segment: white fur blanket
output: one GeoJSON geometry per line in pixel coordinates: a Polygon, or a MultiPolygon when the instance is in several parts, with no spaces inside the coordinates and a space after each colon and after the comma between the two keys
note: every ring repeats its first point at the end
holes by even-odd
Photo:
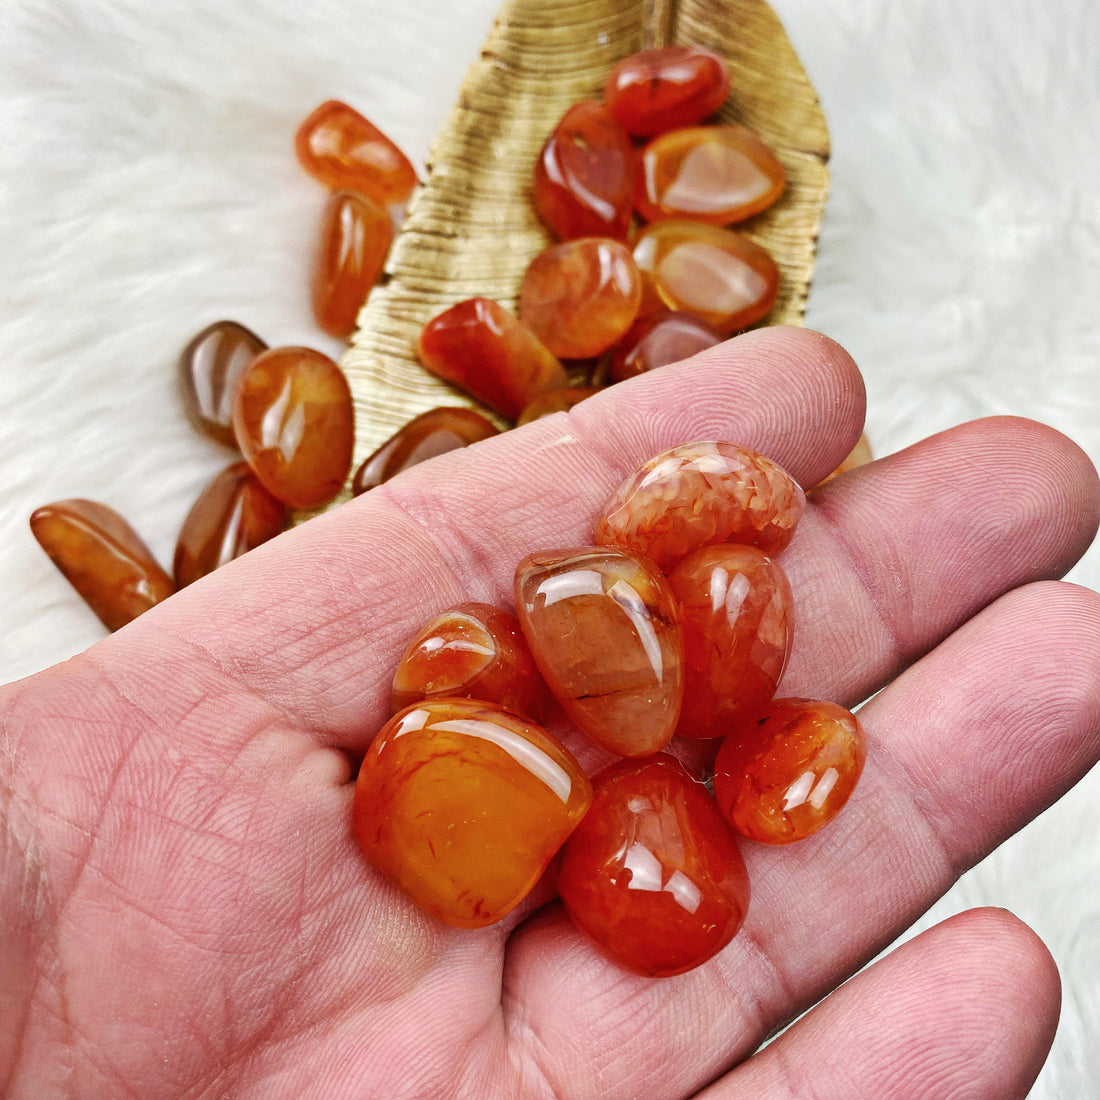
{"type": "MultiPolygon", "coordinates": [[[[322,98],[347,98],[379,121],[417,161],[422,159],[488,29],[498,0],[425,0],[292,3],[287,0],[7,0],[0,8],[0,523],[0,680],[12,679],[64,658],[98,639],[101,629],[30,539],[25,519],[37,504],[74,495],[106,500],[132,519],[164,562],[170,560],[178,526],[199,490],[225,461],[223,450],[198,438],[177,411],[173,369],[178,350],[200,326],[223,316],[240,319],[270,340],[340,350],[311,323],[305,280],[322,193],[294,162],[290,141],[297,121],[322,98]]],[[[988,413],[1021,413],[1053,423],[1100,460],[1100,79],[1100,4],[1088,0],[773,0],[821,95],[833,138],[833,183],[808,321],[847,346],[865,370],[869,391],[869,434],[878,453],[895,450],[935,430],[988,413]]],[[[1035,927],[1052,949],[1066,984],[1063,1018],[1053,1054],[1032,1095],[1065,1100],[1100,1095],[1100,775],[1095,770],[1075,792],[960,882],[922,924],[975,904],[1005,905],[1035,927]]],[[[1094,548],[1072,577],[1100,587],[1100,548],[1094,548]]]]}

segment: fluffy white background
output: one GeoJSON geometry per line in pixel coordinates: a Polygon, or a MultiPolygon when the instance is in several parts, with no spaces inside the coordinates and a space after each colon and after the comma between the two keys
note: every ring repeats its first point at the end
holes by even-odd
{"type": "MultiPolygon", "coordinates": [[[[307,310],[306,273],[322,192],[298,170],[290,148],[296,122],[322,98],[345,97],[377,120],[420,162],[489,26],[498,0],[366,0],[301,4],[280,0],[0,0],[0,596],[0,680],[13,679],[65,658],[99,638],[99,626],[32,542],[25,519],[37,504],[72,495],[103,499],[132,519],[164,562],[170,560],[176,531],[198,491],[226,461],[225,451],[196,437],[176,407],[173,367],[178,350],[199,327],[222,316],[240,319],[270,341],[340,349],[315,329],[307,310]]],[[[823,100],[833,137],[833,181],[808,321],[848,346],[866,371],[870,397],[869,432],[880,454],[972,416],[1009,411],[1057,425],[1100,460],[1100,324],[1100,2],[1064,0],[774,0],[823,100]]],[[[1095,1098],[1100,1082],[1100,779],[1095,770],[1075,792],[959,883],[923,923],[977,903],[1005,905],[1033,925],[1052,948],[1067,984],[1063,1023],[1034,1097],[1095,1098]]],[[[1094,548],[1072,576],[1083,584],[1100,585],[1100,550],[1094,548]]]]}

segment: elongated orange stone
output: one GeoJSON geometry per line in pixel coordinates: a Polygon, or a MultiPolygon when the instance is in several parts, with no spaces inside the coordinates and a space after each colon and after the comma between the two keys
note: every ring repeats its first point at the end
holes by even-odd
{"type": "Polygon", "coordinates": [[[523,409],[516,422],[517,427],[560,411],[567,411],[577,404],[600,391],[601,387],[595,386],[573,386],[565,388],[547,391],[537,397],[523,409]]]}
{"type": "Polygon", "coordinates": [[[609,366],[610,377],[617,382],[685,359],[724,340],[723,334],[694,315],[681,311],[661,311],[638,318],[613,351],[609,366]]]}
{"type": "Polygon", "coordinates": [[[733,442],[703,441],[680,445],[646,462],[618,488],[597,520],[594,539],[600,546],[616,546],[650,560],[666,573],[689,553],[703,546],[727,542],[756,546],[766,554],[777,554],[788,544],[805,507],[805,496],[800,486],[783,469],[767,457],[733,442]]]}
{"type": "Polygon", "coordinates": [[[614,753],[630,757],[650,755],[665,746],[674,734],[682,699],[682,649],[672,593],[664,579],[652,566],[616,549],[582,548],[544,552],[526,557],[519,564],[515,578],[515,610],[545,682],[576,725],[593,740],[614,753]]]}
{"type": "Polygon", "coordinates": [[[536,723],[485,702],[451,698],[418,703],[392,718],[371,744],[357,778],[353,807],[353,832],[364,855],[423,909],[445,923],[461,928],[479,928],[501,919],[525,897],[591,804],[591,783],[569,751],[536,723]]]}
{"type": "Polygon", "coordinates": [[[60,571],[110,631],[117,630],[173,593],[176,586],[131,526],[117,512],[102,504],[84,499],[68,499],[40,507],[29,517],[32,534],[60,571]]]}

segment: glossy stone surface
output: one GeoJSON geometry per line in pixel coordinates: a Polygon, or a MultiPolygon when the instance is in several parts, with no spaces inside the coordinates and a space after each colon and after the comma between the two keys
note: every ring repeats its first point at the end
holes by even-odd
{"type": "Polygon", "coordinates": [[[303,347],[280,347],[265,352],[254,361],[240,382],[234,405],[233,421],[236,438],[242,453],[265,488],[281,501],[299,508],[316,507],[331,499],[342,487],[350,469],[354,434],[354,415],[350,391],[346,379],[335,362],[319,352],[303,347]]]}
{"type": "Polygon", "coordinates": [[[678,975],[711,959],[731,941],[744,920],[750,897],[748,876],[736,839],[703,785],[692,778],[678,761],[664,755],[643,761],[622,761],[595,777],[592,807],[563,848],[558,877],[558,891],[571,918],[608,955],[622,967],[652,977],[678,975]]]}
{"type": "Polygon", "coordinates": [[[307,172],[331,189],[356,191],[382,205],[406,201],[417,181],[415,169],[396,144],[372,123],[346,103],[331,99],[320,105],[301,123],[295,138],[295,148],[299,161],[307,172]]]}
{"type": "Polygon", "coordinates": [[[564,359],[582,359],[598,355],[614,345],[626,332],[635,319],[641,302],[642,286],[640,274],[629,249],[619,242],[601,238],[583,238],[552,246],[536,256],[527,269],[520,290],[520,316],[555,354],[564,359]]]}
{"type": "Polygon", "coordinates": [[[515,615],[486,603],[468,602],[444,611],[434,617],[415,635],[397,664],[391,694],[392,713],[427,698],[450,696],[482,700],[541,722],[550,708],[551,696],[542,679],[515,615]]]}
{"type": "Polygon", "coordinates": [[[459,698],[419,703],[393,717],[371,744],[357,778],[353,807],[353,831],[365,856],[423,909],[447,924],[465,928],[480,928],[502,918],[525,897],[591,803],[591,784],[571,754],[539,725],[487,703],[459,698]]]}
{"type": "Polygon", "coordinates": [[[424,367],[436,376],[466,392],[505,417],[513,420],[540,392],[565,386],[569,380],[557,357],[532,330],[495,301],[478,297],[460,302],[433,318],[425,326],[418,341],[417,355],[424,367]]]}
{"type": "Polygon", "coordinates": [[[785,171],[771,148],[748,127],[730,125],[699,127],[677,130],[656,137],[645,146],[638,158],[633,203],[640,217],[651,222],[674,218],[692,219],[722,226],[741,221],[768,208],[782,195],[785,185],[785,171]]]}
{"type": "Polygon", "coordinates": [[[175,592],[173,581],[155,560],[150,550],[129,524],[113,510],[103,504],[81,499],[68,499],[40,507],[30,516],[30,527],[35,538],[56,566],[109,630],[117,630],[175,592]]]}
{"type": "Polygon", "coordinates": [[[641,51],[624,59],[614,66],[605,84],[604,103],[628,133],[639,136],[651,136],[674,128],[691,126],[717,111],[724,103],[729,91],[730,81],[728,66],[721,57],[700,47],[688,46],[670,46],[641,51]]]}
{"type": "Polygon", "coordinates": [[[224,469],[199,496],[184,522],[176,545],[173,570],[176,584],[181,588],[274,537],[285,528],[287,507],[265,489],[246,462],[237,462],[224,469]]]}
{"type": "Polygon", "coordinates": [[[600,391],[601,387],[595,386],[573,386],[547,391],[537,397],[521,412],[516,422],[517,427],[560,411],[567,411],[577,404],[600,391]]]}
{"type": "Polygon", "coordinates": [[[847,802],[863,770],[866,757],[866,737],[857,718],[839,705],[820,701],[791,699],[774,701],[754,717],[748,717],[731,730],[719,749],[715,767],[714,794],[721,812],[739,833],[760,843],[783,844],[806,838],[827,824],[847,802]]]}
{"type": "Polygon", "coordinates": [[[755,546],[767,554],[777,554],[788,544],[805,507],[805,494],[795,481],[772,460],[738,444],[720,441],[703,441],[680,445],[647,461],[618,488],[596,521],[595,542],[602,546],[616,546],[646,558],[666,572],[689,553],[702,546],[728,542],[755,546]]]}
{"type": "Polygon", "coordinates": [[[499,429],[481,414],[464,407],[438,407],[415,416],[364,460],[355,472],[352,484],[352,495],[358,495],[381,484],[407,469],[431,458],[499,434],[499,429]]]}
{"type": "Polygon", "coordinates": [[[684,652],[684,698],[677,735],[708,738],[723,736],[737,716],[754,711],[771,700],[787,662],[793,635],[793,596],[786,575],[776,561],[754,547],[725,543],[701,548],[684,558],[669,574],[669,584],[678,601],[684,652]]]}
{"type": "Polygon", "coordinates": [[[665,580],[648,564],[615,549],[581,548],[532,554],[521,561],[515,575],[515,605],[518,618],[545,681],[574,723],[595,742],[622,756],[646,756],[660,750],[670,740],[678,720],[682,698],[682,648],[672,595],[665,580]]]}
{"type": "Polygon", "coordinates": [[[773,307],[779,288],[779,271],[768,252],[738,232],[699,222],[676,220],[660,222],[646,227],[635,240],[633,255],[643,279],[647,312],[656,307],[691,312],[726,335],[762,320],[773,307]]]}
{"type": "Polygon", "coordinates": [[[627,134],[603,105],[594,101],[583,101],[572,106],[547,138],[535,166],[533,195],[536,211],[553,234],[561,241],[595,235],[625,239],[632,219],[632,201],[635,179],[633,146],[627,134]]]}
{"type": "Polygon", "coordinates": [[[323,330],[336,337],[347,337],[354,331],[358,314],[370,290],[378,280],[393,238],[393,222],[387,210],[355,192],[342,191],[331,196],[323,212],[312,286],[312,302],[315,319],[323,330]]]}
{"type": "Polygon", "coordinates": [[[722,342],[726,337],[715,328],[688,312],[661,310],[637,319],[613,351],[609,366],[609,376],[616,382],[686,359],[698,352],[722,342]]]}
{"type": "Polygon", "coordinates": [[[178,371],[180,394],[186,414],[199,431],[229,446],[237,447],[231,423],[233,399],[241,377],[257,356],[267,349],[267,344],[247,327],[230,320],[222,320],[209,325],[195,336],[184,349],[178,362],[178,371]]]}

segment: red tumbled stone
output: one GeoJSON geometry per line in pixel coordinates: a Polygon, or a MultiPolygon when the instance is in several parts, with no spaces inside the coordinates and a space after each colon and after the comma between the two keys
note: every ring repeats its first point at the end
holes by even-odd
{"type": "Polygon", "coordinates": [[[721,332],[692,314],[681,311],[661,311],[638,318],[615,348],[610,361],[609,375],[616,382],[686,359],[698,352],[722,342],[725,338],[721,332]]]}

